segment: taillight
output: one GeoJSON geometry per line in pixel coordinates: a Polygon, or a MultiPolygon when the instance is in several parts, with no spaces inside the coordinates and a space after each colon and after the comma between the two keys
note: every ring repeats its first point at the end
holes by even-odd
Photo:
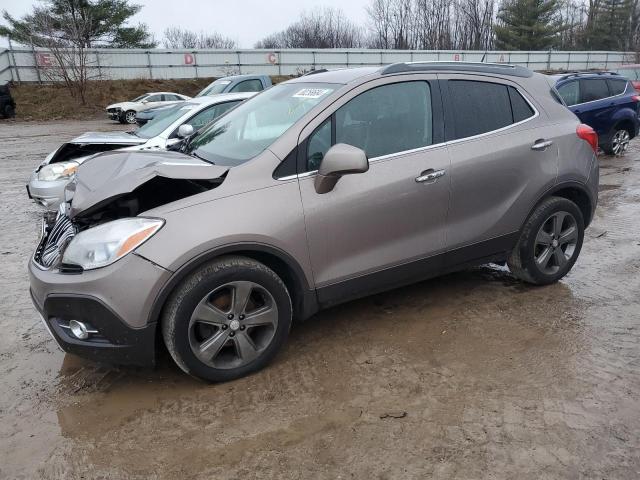
{"type": "Polygon", "coordinates": [[[592,127],[585,124],[579,124],[576,129],[576,133],[578,137],[586,141],[592,147],[593,151],[597,153],[598,147],[598,138],[597,134],[592,127]]]}

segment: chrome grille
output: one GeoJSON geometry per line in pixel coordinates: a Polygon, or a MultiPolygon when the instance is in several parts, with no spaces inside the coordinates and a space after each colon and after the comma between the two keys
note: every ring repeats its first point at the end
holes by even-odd
{"type": "Polygon", "coordinates": [[[34,260],[41,266],[45,268],[50,268],[58,264],[65,247],[77,232],[76,228],[69,218],[61,211],[58,215],[54,223],[50,226],[44,226],[42,238],[34,256],[34,260]]]}

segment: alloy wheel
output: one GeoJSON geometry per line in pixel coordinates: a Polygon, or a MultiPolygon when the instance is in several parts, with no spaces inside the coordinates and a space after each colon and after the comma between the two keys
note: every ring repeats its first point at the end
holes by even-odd
{"type": "Polygon", "coordinates": [[[630,136],[628,130],[617,130],[612,139],[612,150],[615,156],[620,156],[624,154],[629,144],[630,140],[630,136]]]}
{"type": "Polygon", "coordinates": [[[208,294],[200,301],[190,318],[189,327],[189,341],[192,352],[203,363],[213,368],[226,369],[241,367],[253,361],[269,346],[275,335],[278,322],[278,309],[274,298],[268,290],[256,283],[248,281],[235,281],[224,284],[208,294]]]}
{"type": "Polygon", "coordinates": [[[136,116],[135,112],[131,111],[125,113],[125,119],[127,123],[132,124],[136,123],[136,116]]]}
{"type": "Polygon", "coordinates": [[[564,211],[552,213],[541,226],[536,236],[534,250],[534,255],[535,261],[539,269],[544,273],[550,275],[554,275],[570,261],[575,253],[578,240],[578,227],[575,217],[571,214],[564,211]]]}

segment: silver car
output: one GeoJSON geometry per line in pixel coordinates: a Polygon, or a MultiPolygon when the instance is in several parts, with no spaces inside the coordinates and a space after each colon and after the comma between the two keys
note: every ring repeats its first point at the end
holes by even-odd
{"type": "Polygon", "coordinates": [[[56,210],[63,197],[65,187],[81,163],[98,153],[119,149],[130,151],[138,151],[164,149],[173,146],[184,138],[226,112],[244,100],[254,96],[254,92],[247,93],[224,94],[214,97],[199,97],[170,107],[151,122],[134,131],[126,132],[92,132],[86,133],[62,145],[56,150],[50,153],[31,175],[27,188],[30,198],[49,209],[56,210]]]}
{"type": "Polygon", "coordinates": [[[51,333],[65,351],[115,363],[153,364],[159,338],[182,370],[206,381],[225,381],[262,369],[285,343],[293,320],[302,321],[328,306],[481,263],[506,263],[515,277],[538,286],[558,281],[570,271],[579,256],[586,228],[593,218],[598,193],[597,135],[560,103],[547,78],[519,66],[438,62],[396,64],[380,68],[360,68],[319,72],[279,84],[249,100],[199,132],[177,152],[108,152],[82,163],[57,216],[46,217],[42,236],[29,267],[32,298],[51,333]]]}

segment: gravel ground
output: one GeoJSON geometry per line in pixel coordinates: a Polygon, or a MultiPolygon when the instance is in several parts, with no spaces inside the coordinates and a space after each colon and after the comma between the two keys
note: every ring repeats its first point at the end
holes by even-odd
{"type": "Polygon", "coordinates": [[[353,302],[326,311],[293,331],[287,348],[269,369],[228,384],[205,385],[180,373],[165,357],[154,371],[107,367],[62,353],[44,330],[29,299],[26,265],[36,241],[40,209],[27,199],[24,184],[31,170],[59,143],[85,131],[124,128],[104,121],[0,124],[1,256],[0,294],[0,478],[131,479],[339,478],[556,479],[640,479],[640,148],[636,141],[624,158],[601,157],[601,197],[596,217],[586,236],[582,254],[572,273],[553,286],[536,288],[517,283],[505,269],[487,266],[353,302]]]}

